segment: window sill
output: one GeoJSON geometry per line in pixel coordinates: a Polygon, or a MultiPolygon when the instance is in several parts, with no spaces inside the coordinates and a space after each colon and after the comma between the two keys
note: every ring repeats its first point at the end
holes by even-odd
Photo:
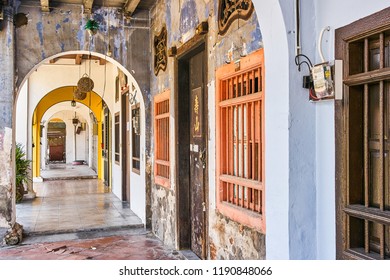
{"type": "Polygon", "coordinates": [[[266,233],[265,222],[263,215],[241,207],[235,205],[230,203],[224,202],[219,202],[217,205],[217,210],[223,215],[238,223],[242,224],[246,226],[254,229],[264,234],[266,233]]]}

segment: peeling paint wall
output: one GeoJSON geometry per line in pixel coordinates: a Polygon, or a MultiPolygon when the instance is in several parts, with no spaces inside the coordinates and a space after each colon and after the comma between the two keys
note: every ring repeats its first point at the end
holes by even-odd
{"type": "MultiPolygon", "coordinates": [[[[265,259],[265,235],[245,227],[220,215],[215,207],[215,129],[215,70],[224,64],[227,59],[227,52],[231,47],[233,43],[240,48],[245,42],[246,50],[248,54],[262,47],[262,36],[255,11],[249,20],[236,20],[224,36],[218,35],[218,25],[217,21],[218,5],[218,0],[203,0],[199,1],[185,0],[180,1],[170,0],[158,1],[151,13],[151,33],[150,44],[153,45],[154,36],[159,34],[164,25],[167,30],[167,49],[175,45],[178,49],[195,36],[195,28],[203,21],[208,21],[209,31],[206,37],[206,48],[208,59],[208,75],[207,79],[209,107],[208,106],[209,133],[208,137],[209,155],[209,219],[208,223],[209,239],[208,257],[214,259],[265,259]]],[[[166,71],[160,71],[157,77],[152,74],[150,86],[152,97],[167,90],[171,91],[170,113],[170,138],[171,188],[168,190],[159,186],[153,185],[151,189],[153,201],[152,207],[153,215],[152,219],[153,231],[167,244],[178,244],[176,215],[179,210],[176,206],[177,186],[175,180],[176,161],[175,127],[175,105],[174,96],[180,93],[175,93],[175,58],[169,57],[166,71]]],[[[234,54],[235,59],[239,57],[241,51],[237,50],[234,54]]]]}
{"type": "MultiPolygon", "coordinates": [[[[6,230],[10,227],[12,227],[15,221],[15,202],[12,189],[14,181],[13,177],[11,176],[12,172],[11,152],[12,148],[12,114],[14,90],[14,29],[12,21],[6,15],[5,20],[0,21],[0,65],[2,66],[0,69],[0,237],[3,237],[6,230]]],[[[12,9],[4,6],[4,15],[12,14],[12,9]]]]}
{"type": "Polygon", "coordinates": [[[212,237],[210,241],[210,259],[228,260],[243,259],[265,259],[265,235],[264,235],[245,226],[239,224],[217,213],[215,215],[211,215],[211,222],[210,220],[211,227],[210,229],[212,237]]]}
{"type": "Polygon", "coordinates": [[[176,209],[175,196],[173,192],[163,187],[157,186],[153,186],[152,191],[152,225],[153,233],[168,246],[173,247],[175,246],[176,239],[175,228],[175,221],[176,209]]]}

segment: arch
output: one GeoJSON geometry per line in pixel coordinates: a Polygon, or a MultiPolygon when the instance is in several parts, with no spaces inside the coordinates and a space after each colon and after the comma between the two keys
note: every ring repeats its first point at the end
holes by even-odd
{"type": "Polygon", "coordinates": [[[135,88],[136,96],[137,101],[144,104],[144,97],[140,88],[137,82],[132,74],[122,65],[117,61],[112,58],[100,53],[96,52],[88,51],[77,50],[73,51],[62,52],[49,57],[43,60],[39,63],[34,66],[23,79],[20,84],[16,91],[15,104],[17,101],[22,87],[33,73],[41,66],[46,63],[57,58],[68,55],[90,55],[98,57],[103,59],[117,67],[126,74],[129,80],[129,84],[133,84],[135,88]]]}
{"type": "MultiPolygon", "coordinates": [[[[18,82],[19,87],[17,88],[13,106],[13,127],[17,127],[16,110],[22,89],[28,84],[30,78],[35,71],[39,70],[40,67],[51,60],[66,55],[84,54],[95,56],[104,59],[120,69],[128,78],[129,89],[130,93],[134,94],[136,103],[139,103],[142,122],[141,123],[141,167],[140,174],[136,174],[130,173],[131,180],[136,186],[135,190],[136,194],[133,198],[137,205],[137,209],[132,208],[133,212],[139,216],[144,224],[147,224],[147,212],[149,216],[151,211],[146,211],[146,205],[150,205],[150,197],[146,196],[147,188],[150,188],[149,182],[150,178],[146,173],[146,162],[148,161],[150,145],[150,141],[146,141],[146,136],[151,132],[146,130],[146,123],[149,123],[150,116],[145,113],[146,107],[150,102],[147,96],[144,96],[140,86],[130,72],[122,65],[117,61],[100,53],[87,51],[75,50],[77,51],[72,51],[62,52],[44,59],[32,68],[19,84],[18,82]]],[[[100,90],[95,88],[94,87],[95,93],[105,101],[110,111],[114,113],[114,101],[110,105],[109,95],[104,95],[103,86],[100,90]]],[[[118,197],[122,197],[121,180],[117,170],[116,174],[113,173],[113,178],[115,178],[117,187],[112,189],[113,193],[118,197]]],[[[45,93],[50,92],[59,88],[68,86],[76,83],[77,79],[68,83],[62,83],[55,84],[50,88],[46,88],[45,93]]],[[[99,127],[99,138],[98,143],[101,143],[101,130],[99,127]]],[[[15,133],[13,133],[13,142],[16,138],[15,133]]],[[[24,90],[22,94],[27,94],[28,90],[24,90]]],[[[36,110],[34,105],[32,110],[36,110]]],[[[99,166],[97,170],[102,170],[99,166]]],[[[35,170],[37,174],[40,170],[35,170]]],[[[100,114],[95,113],[96,117],[100,114]]],[[[65,78],[66,78],[66,75],[61,75],[65,78]]],[[[66,100],[72,100],[70,97],[66,100]]],[[[100,144],[98,149],[101,150],[100,144]]],[[[38,104],[40,100],[35,102],[38,104]]],[[[29,131],[30,135],[33,131],[29,131]]],[[[32,156],[31,151],[29,156],[32,156]]],[[[54,81],[47,81],[52,83],[54,81]]],[[[101,154],[99,151],[99,158],[101,154]]]]}
{"type": "MultiPolygon", "coordinates": [[[[38,139],[40,136],[40,126],[41,120],[46,111],[53,106],[57,104],[65,101],[69,102],[73,100],[73,86],[67,86],[65,87],[58,88],[50,92],[43,97],[37,105],[32,115],[33,151],[33,177],[39,177],[40,173],[40,163],[41,147],[36,143],[39,143],[38,139]]],[[[102,98],[94,92],[91,92],[90,95],[91,99],[87,98],[83,100],[79,100],[78,102],[90,108],[99,123],[101,120],[101,112],[100,108],[102,103],[102,98]]],[[[98,177],[101,178],[100,165],[100,161],[98,158],[98,177]]],[[[102,135],[100,130],[98,136],[98,142],[100,143],[102,135]]],[[[98,147],[98,154],[101,155],[101,147],[98,147]]]]}
{"type": "Polygon", "coordinates": [[[265,178],[267,187],[266,194],[266,226],[267,230],[266,237],[266,253],[267,259],[289,259],[289,128],[289,53],[287,32],[281,5],[279,1],[252,0],[257,14],[262,34],[264,46],[264,53],[266,73],[265,74],[265,84],[267,95],[265,102],[265,144],[266,148],[265,159],[265,178]],[[272,156],[266,152],[272,150],[272,156]]]}

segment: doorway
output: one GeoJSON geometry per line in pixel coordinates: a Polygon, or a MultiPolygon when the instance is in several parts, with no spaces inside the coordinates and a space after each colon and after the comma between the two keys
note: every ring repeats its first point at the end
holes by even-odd
{"type": "Polygon", "coordinates": [[[121,125],[122,133],[122,165],[122,200],[130,203],[130,154],[129,156],[130,148],[130,139],[129,135],[130,125],[129,115],[130,117],[129,106],[129,89],[122,93],[121,100],[121,117],[122,127],[121,125]]]}
{"type": "Polygon", "coordinates": [[[206,52],[203,40],[178,58],[178,75],[177,114],[177,124],[178,128],[177,135],[178,144],[177,167],[178,180],[179,230],[179,248],[189,248],[202,259],[206,259],[207,249],[207,197],[207,140],[207,97],[205,94],[205,83],[207,75],[206,52]]]}
{"type": "Polygon", "coordinates": [[[336,59],[344,60],[343,79],[344,85],[343,100],[336,101],[335,111],[336,123],[336,212],[337,216],[336,225],[336,250],[338,259],[390,259],[390,212],[389,159],[390,143],[389,139],[390,127],[390,25],[388,19],[390,15],[390,7],[380,12],[336,30],[336,59]]]}
{"type": "Polygon", "coordinates": [[[102,124],[103,139],[102,144],[102,151],[104,175],[103,178],[105,186],[110,187],[111,185],[111,179],[110,174],[111,174],[110,170],[111,166],[111,140],[110,142],[111,136],[111,119],[109,110],[106,104],[103,105],[104,109],[103,108],[104,116],[104,120],[102,124]]]}
{"type": "Polygon", "coordinates": [[[53,120],[48,123],[47,136],[48,143],[47,146],[49,159],[49,163],[66,163],[66,124],[61,120],[53,120]]]}

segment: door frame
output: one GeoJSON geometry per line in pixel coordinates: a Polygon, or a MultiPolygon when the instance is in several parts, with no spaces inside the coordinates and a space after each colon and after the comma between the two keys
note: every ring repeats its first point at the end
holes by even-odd
{"type": "Polygon", "coordinates": [[[203,125],[205,138],[205,147],[207,152],[206,167],[204,173],[204,195],[206,206],[206,211],[204,215],[204,233],[205,247],[202,253],[202,258],[206,259],[208,255],[209,241],[209,221],[208,217],[209,195],[209,172],[208,153],[209,151],[207,137],[209,133],[208,126],[208,105],[207,82],[208,73],[207,54],[207,34],[203,35],[197,34],[191,39],[177,50],[177,54],[175,58],[174,65],[175,76],[174,89],[175,140],[176,146],[175,155],[176,167],[175,165],[176,182],[175,186],[177,210],[176,213],[176,219],[177,223],[176,230],[177,235],[176,246],[179,249],[191,249],[191,222],[185,219],[185,216],[189,217],[191,214],[189,201],[190,197],[189,180],[190,173],[189,162],[190,150],[189,143],[190,139],[189,132],[189,116],[187,116],[187,123],[182,120],[182,114],[189,114],[189,106],[190,100],[189,87],[185,88],[187,93],[184,97],[180,92],[185,85],[181,85],[179,78],[179,73],[183,74],[182,67],[182,63],[184,63],[196,54],[202,51],[204,52],[203,61],[204,61],[203,76],[204,85],[203,100],[203,115],[204,113],[203,125]],[[183,136],[180,132],[184,125],[188,125],[188,138],[183,140],[183,136]],[[187,141],[185,148],[180,145],[183,141],[187,141]],[[183,154],[189,155],[184,158],[186,162],[183,164],[183,154]],[[183,172],[183,165],[188,165],[185,170],[183,172]],[[184,102],[180,101],[184,98],[184,102]],[[185,103],[188,106],[183,106],[185,103]]]}
{"type": "MultiPolygon", "coordinates": [[[[347,219],[345,209],[348,199],[348,167],[349,155],[348,136],[349,138],[348,129],[349,101],[344,97],[349,91],[349,86],[343,83],[343,100],[335,100],[335,180],[336,234],[336,259],[360,259],[362,256],[355,254],[348,253],[346,245],[347,235],[347,219]]],[[[365,37],[369,34],[389,27],[389,20],[390,8],[385,9],[370,15],[345,26],[335,30],[335,59],[343,60],[343,77],[348,77],[348,66],[349,61],[347,47],[348,49],[348,41],[352,38],[357,39],[360,37],[365,37]]]]}
{"type": "Polygon", "coordinates": [[[131,148],[130,141],[130,115],[129,92],[128,87],[127,90],[123,91],[120,98],[121,98],[121,139],[122,145],[121,154],[122,188],[122,200],[130,203],[130,153],[131,148]]]}
{"type": "Polygon", "coordinates": [[[102,131],[103,136],[102,134],[103,140],[102,138],[102,143],[104,143],[104,146],[102,150],[103,168],[103,180],[105,184],[108,188],[112,186],[111,181],[111,172],[112,160],[111,155],[112,157],[112,150],[111,146],[112,134],[111,129],[112,131],[112,127],[111,120],[112,122],[111,113],[107,105],[104,102],[103,107],[103,118],[102,123],[104,124],[104,128],[102,131]],[[107,160],[107,167],[106,169],[105,163],[107,160]],[[106,176],[106,171],[107,173],[107,179],[106,176]]]}

